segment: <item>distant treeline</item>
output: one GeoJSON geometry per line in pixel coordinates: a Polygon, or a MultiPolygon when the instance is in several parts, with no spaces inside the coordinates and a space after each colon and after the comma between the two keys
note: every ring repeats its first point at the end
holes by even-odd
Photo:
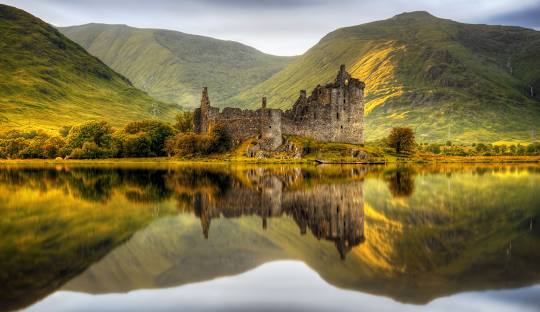
{"type": "Polygon", "coordinates": [[[57,135],[51,134],[40,130],[25,132],[15,130],[0,134],[0,158],[19,159],[54,159],[59,157],[74,159],[88,159],[134,157],[185,156],[206,155],[224,151],[230,147],[229,140],[222,128],[216,127],[207,135],[200,135],[192,132],[192,113],[182,113],[177,116],[176,124],[170,124],[154,120],[147,120],[128,123],[123,129],[113,129],[107,121],[90,121],[79,125],[62,128],[57,135]]]}
{"type": "Polygon", "coordinates": [[[436,154],[452,156],[536,156],[540,155],[540,142],[535,142],[527,145],[519,144],[496,144],[474,143],[467,145],[454,145],[450,140],[444,144],[436,143],[427,144],[429,143],[420,144],[417,148],[421,151],[436,154]]]}
{"type": "Polygon", "coordinates": [[[415,135],[413,129],[406,127],[397,127],[391,129],[389,136],[383,140],[385,145],[393,149],[398,153],[405,152],[410,153],[414,151],[424,153],[451,156],[533,156],[540,155],[540,141],[526,145],[518,144],[496,144],[474,143],[467,145],[454,145],[450,140],[443,144],[439,143],[423,143],[417,144],[415,140],[415,135]]]}

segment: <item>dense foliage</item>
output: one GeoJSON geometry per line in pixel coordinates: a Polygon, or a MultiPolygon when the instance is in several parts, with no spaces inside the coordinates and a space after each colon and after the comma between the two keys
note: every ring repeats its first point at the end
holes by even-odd
{"type": "Polygon", "coordinates": [[[540,142],[535,142],[527,145],[521,144],[497,144],[475,143],[468,145],[451,145],[435,143],[427,144],[420,144],[418,147],[419,151],[440,155],[453,156],[540,156],[540,142]]]}
{"type": "Polygon", "coordinates": [[[166,148],[168,155],[181,156],[197,156],[206,155],[223,152],[230,148],[230,139],[222,127],[216,126],[211,129],[210,134],[180,133],[171,138],[167,141],[166,148]]]}
{"type": "Polygon", "coordinates": [[[191,122],[193,114],[181,113],[177,119],[177,123],[173,125],[154,120],[135,121],[127,124],[124,128],[115,130],[107,121],[90,121],[76,126],[60,128],[59,135],[52,135],[43,131],[22,132],[18,131],[9,131],[0,135],[0,158],[17,159],[51,159],[59,157],[69,159],[93,159],[117,157],[143,157],[176,156],[202,156],[217,153],[227,152],[231,146],[229,137],[222,127],[216,126],[207,134],[196,134],[192,132],[191,122]]]}

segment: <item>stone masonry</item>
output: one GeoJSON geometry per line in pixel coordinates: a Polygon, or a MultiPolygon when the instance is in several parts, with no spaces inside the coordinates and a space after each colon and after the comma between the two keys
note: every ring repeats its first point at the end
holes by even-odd
{"type": "Polygon", "coordinates": [[[254,110],[245,110],[227,107],[220,112],[219,108],[210,106],[207,87],[203,88],[200,108],[195,109],[194,128],[196,133],[208,133],[214,125],[219,124],[228,132],[235,146],[249,138],[257,138],[262,148],[266,150],[274,150],[283,144],[282,134],[297,135],[312,138],[319,141],[364,144],[364,92],[365,84],[361,81],[354,78],[345,70],[346,66],[342,65],[334,82],[317,86],[308,98],[305,90],[300,91],[300,95],[290,110],[284,110],[267,108],[265,96],[262,100],[261,108],[254,110]]]}

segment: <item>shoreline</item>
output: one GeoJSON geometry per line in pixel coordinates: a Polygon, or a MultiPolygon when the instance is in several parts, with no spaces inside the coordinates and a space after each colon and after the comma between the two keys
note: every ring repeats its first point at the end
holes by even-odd
{"type": "Polygon", "coordinates": [[[349,159],[337,159],[311,158],[289,159],[268,158],[264,159],[238,158],[237,157],[227,158],[208,157],[204,158],[172,158],[166,157],[144,158],[124,158],[90,159],[83,160],[75,159],[60,160],[50,159],[0,159],[0,165],[21,164],[49,164],[53,165],[74,164],[88,165],[97,164],[111,165],[120,164],[139,164],[143,165],[148,164],[196,165],[231,164],[285,164],[308,165],[362,165],[366,166],[375,165],[398,164],[410,164],[467,163],[491,163],[498,164],[519,163],[540,164],[540,156],[451,156],[445,157],[435,156],[437,157],[419,158],[415,157],[407,158],[381,159],[370,161],[353,161],[349,159]]]}

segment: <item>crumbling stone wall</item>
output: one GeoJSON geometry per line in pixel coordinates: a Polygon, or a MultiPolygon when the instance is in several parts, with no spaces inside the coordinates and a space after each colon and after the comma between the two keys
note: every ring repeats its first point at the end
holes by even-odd
{"type": "Polygon", "coordinates": [[[306,92],[302,90],[298,99],[291,109],[287,110],[284,114],[283,127],[283,133],[294,134],[313,138],[320,141],[331,142],[339,142],[360,144],[364,143],[363,129],[364,121],[364,83],[357,79],[352,78],[350,74],[345,71],[343,64],[334,82],[323,86],[319,85],[314,89],[309,97],[306,96],[306,92]]]}
{"type": "Polygon", "coordinates": [[[282,144],[282,134],[298,135],[313,138],[319,141],[364,144],[364,83],[358,79],[352,78],[342,65],[334,82],[323,86],[318,85],[308,98],[305,90],[300,91],[300,95],[292,108],[284,112],[278,109],[270,109],[266,107],[266,98],[263,98],[261,108],[254,111],[235,108],[226,108],[221,112],[216,108],[210,106],[207,89],[204,88],[200,106],[195,113],[194,128],[197,133],[207,133],[215,123],[222,125],[230,135],[236,145],[249,138],[258,138],[261,148],[268,150],[274,150],[282,144]]]}

